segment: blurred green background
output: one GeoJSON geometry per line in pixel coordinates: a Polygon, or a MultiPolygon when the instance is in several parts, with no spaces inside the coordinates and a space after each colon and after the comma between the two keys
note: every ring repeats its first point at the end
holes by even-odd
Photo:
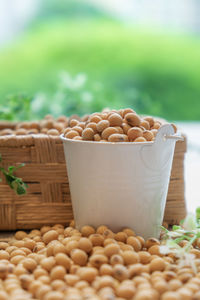
{"type": "Polygon", "coordinates": [[[46,114],[50,113],[56,116],[63,114],[70,115],[75,113],[81,115],[101,110],[105,107],[115,108],[132,107],[139,113],[157,115],[170,120],[200,120],[200,40],[198,34],[166,30],[161,30],[157,27],[138,26],[120,19],[87,1],[63,1],[43,0],[35,16],[23,31],[13,40],[1,48],[0,53],[0,118],[9,120],[28,119],[40,119],[46,114]]]}

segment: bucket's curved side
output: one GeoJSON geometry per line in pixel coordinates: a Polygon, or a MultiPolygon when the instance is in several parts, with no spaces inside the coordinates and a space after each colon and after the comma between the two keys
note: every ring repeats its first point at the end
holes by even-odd
{"type": "Polygon", "coordinates": [[[148,206],[149,212],[149,217],[148,221],[150,221],[149,226],[149,231],[148,236],[152,230],[155,236],[159,236],[160,230],[160,226],[163,220],[165,207],[169,184],[172,165],[175,147],[176,141],[175,139],[166,139],[165,136],[174,135],[174,128],[169,124],[164,124],[159,130],[154,143],[151,147],[147,147],[143,146],[141,149],[141,160],[146,169],[145,174],[147,175],[149,169],[151,178],[145,184],[146,187],[150,183],[152,187],[148,189],[149,196],[150,202],[148,206]]]}
{"type": "Polygon", "coordinates": [[[102,224],[108,225],[114,231],[121,230],[122,227],[130,227],[134,229],[137,234],[141,234],[146,238],[152,236],[158,236],[159,232],[159,226],[162,221],[168,187],[174,148],[175,144],[171,147],[171,157],[167,166],[161,169],[157,168],[156,169],[148,168],[143,162],[141,158],[141,149],[147,148],[146,153],[147,157],[155,143],[145,145],[128,143],[125,144],[93,143],[66,140],[63,139],[72,202],[76,226],[79,228],[86,224],[90,224],[96,227],[102,224]]]}

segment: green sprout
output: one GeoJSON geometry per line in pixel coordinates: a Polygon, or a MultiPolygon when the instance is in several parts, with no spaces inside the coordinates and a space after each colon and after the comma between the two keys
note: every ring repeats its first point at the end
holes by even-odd
{"type": "MultiPolygon", "coordinates": [[[[10,187],[12,189],[17,193],[15,194],[21,195],[26,193],[27,184],[23,182],[24,181],[20,178],[15,176],[14,173],[17,170],[25,165],[26,164],[20,164],[20,165],[16,167],[14,166],[9,166],[7,170],[1,166],[0,165],[0,170],[3,174],[5,178],[7,183],[10,187]]],[[[0,153],[0,162],[2,161],[2,157],[0,153]]],[[[0,180],[1,182],[1,177],[0,180]]]]}
{"type": "Polygon", "coordinates": [[[161,225],[162,233],[161,244],[160,251],[162,254],[173,253],[179,258],[179,263],[182,265],[187,264],[189,263],[192,267],[195,272],[196,272],[196,267],[194,264],[194,255],[190,253],[191,247],[195,241],[199,238],[200,238],[200,208],[199,206],[196,210],[196,214],[195,215],[191,214],[188,214],[185,219],[180,222],[180,225],[174,225],[170,231],[162,226],[161,225]],[[179,244],[183,239],[187,241],[186,245],[182,248],[179,244]]]}

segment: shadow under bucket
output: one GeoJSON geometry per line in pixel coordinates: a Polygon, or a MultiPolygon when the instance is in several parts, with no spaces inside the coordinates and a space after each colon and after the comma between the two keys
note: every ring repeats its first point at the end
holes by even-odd
{"type": "Polygon", "coordinates": [[[120,230],[125,227],[130,227],[138,234],[145,238],[154,237],[159,237],[160,228],[163,218],[175,146],[176,141],[183,138],[174,134],[174,128],[169,124],[165,124],[159,129],[154,142],[132,143],[105,143],[89,141],[82,141],[67,139],[61,136],[63,141],[73,210],[75,222],[78,229],[87,224],[96,227],[103,224],[106,225],[115,232],[120,230]]]}

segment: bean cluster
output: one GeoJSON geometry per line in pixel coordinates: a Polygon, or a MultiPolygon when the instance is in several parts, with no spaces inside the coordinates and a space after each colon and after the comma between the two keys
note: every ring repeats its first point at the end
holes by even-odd
{"type": "MultiPolygon", "coordinates": [[[[85,122],[72,119],[69,123],[69,127],[64,130],[64,136],[69,139],[102,142],[149,142],[154,140],[159,128],[162,124],[161,121],[149,116],[150,117],[141,117],[132,109],[128,108],[128,109],[115,110],[109,111],[105,110],[101,113],[95,113],[89,116],[85,122]]],[[[176,126],[173,124],[174,128],[176,132],[176,126]]]]}
{"type": "MultiPolygon", "coordinates": [[[[162,124],[161,120],[151,117],[139,117],[133,109],[127,108],[128,109],[114,110],[105,110],[101,113],[94,113],[91,115],[86,115],[81,118],[75,114],[69,118],[61,116],[55,120],[52,115],[46,115],[44,119],[39,121],[23,122],[19,122],[13,129],[9,128],[3,129],[0,130],[0,136],[13,135],[46,134],[50,136],[58,136],[62,134],[68,139],[104,142],[146,142],[154,140],[158,130],[162,124]]],[[[177,130],[176,125],[172,124],[176,132],[177,130]]]]}
{"type": "MultiPolygon", "coordinates": [[[[68,118],[64,116],[60,116],[59,118],[55,119],[54,119],[52,115],[47,115],[43,120],[37,121],[24,122],[20,122],[12,129],[8,128],[0,130],[0,136],[11,135],[21,135],[38,134],[40,133],[49,135],[54,136],[59,136],[64,130],[68,125],[70,118],[68,120],[68,118]]],[[[79,116],[75,116],[72,118],[76,118],[80,120],[79,116]]]]}
{"type": "MultiPolygon", "coordinates": [[[[62,225],[44,226],[39,230],[33,230],[29,233],[19,230],[9,242],[0,242],[0,300],[25,300],[29,299],[50,300],[119,300],[125,299],[138,300],[196,300],[200,299],[200,253],[199,249],[200,239],[192,246],[190,251],[195,257],[193,261],[196,271],[189,265],[180,265],[179,260],[174,254],[161,255],[159,239],[151,238],[145,241],[141,236],[137,236],[133,230],[126,228],[117,233],[113,233],[106,225],[99,226],[96,230],[90,226],[83,226],[80,231],[74,228],[74,222],[71,222],[70,226],[65,229],[62,225]]],[[[187,241],[181,241],[179,245],[184,246],[187,241]]]]}

